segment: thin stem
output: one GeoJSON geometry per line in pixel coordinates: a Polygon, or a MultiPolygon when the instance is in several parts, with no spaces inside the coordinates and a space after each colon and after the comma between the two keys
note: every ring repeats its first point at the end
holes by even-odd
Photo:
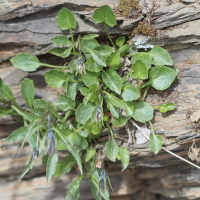
{"type": "Polygon", "coordinates": [[[102,83],[104,83],[101,79],[97,78],[98,81],[102,83]]]}
{"type": "Polygon", "coordinates": [[[141,89],[140,78],[138,78],[138,89],[140,96],[140,103],[141,101],[141,89]]]}
{"type": "Polygon", "coordinates": [[[109,39],[115,50],[116,52],[117,50],[117,49],[109,33],[107,29],[107,25],[104,21],[104,24],[105,30],[109,39]]]}
{"type": "MultiPolygon", "coordinates": [[[[73,29],[69,28],[71,36],[72,44],[73,46],[74,44],[74,39],[73,35],[72,30],[73,29]]],[[[76,53],[75,50],[75,45],[73,48],[74,55],[76,53]]]]}
{"type": "Polygon", "coordinates": [[[150,86],[148,86],[145,91],[142,98],[143,103],[145,100],[146,95],[148,91],[150,88],[150,86]]]}
{"type": "Polygon", "coordinates": [[[132,72],[131,70],[122,80],[122,83],[125,81],[132,72]]]}
{"type": "MultiPolygon", "coordinates": [[[[185,159],[177,155],[163,147],[162,148],[163,150],[176,157],[185,162],[186,162],[191,165],[199,169],[200,169],[200,167],[185,159]]],[[[149,141],[149,138],[141,129],[133,120],[130,120],[131,123],[137,128],[139,129],[137,130],[141,130],[140,131],[149,141]]]]}
{"type": "Polygon", "coordinates": [[[39,63],[43,66],[45,66],[55,68],[63,68],[63,66],[59,66],[47,64],[45,63],[39,63]]]}
{"type": "Polygon", "coordinates": [[[152,124],[150,120],[149,122],[152,132],[152,134],[155,135],[154,129],[152,124]]]}
{"type": "Polygon", "coordinates": [[[106,122],[106,126],[107,126],[111,134],[111,137],[114,138],[114,135],[112,130],[109,124],[107,123],[109,122],[106,122]]]}

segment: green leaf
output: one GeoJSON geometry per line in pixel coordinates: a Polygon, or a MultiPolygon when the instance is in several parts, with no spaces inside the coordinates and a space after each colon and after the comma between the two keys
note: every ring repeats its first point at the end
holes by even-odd
{"type": "Polygon", "coordinates": [[[99,84],[97,78],[97,77],[99,74],[100,73],[91,72],[87,72],[87,74],[83,74],[82,77],[83,81],[87,87],[89,87],[93,85],[94,84],[99,84]]]}
{"type": "Polygon", "coordinates": [[[126,108],[125,102],[122,100],[118,98],[114,95],[109,93],[106,93],[106,98],[105,96],[106,101],[107,101],[117,107],[124,109],[126,108]]]}
{"type": "Polygon", "coordinates": [[[48,157],[48,158],[46,169],[46,173],[47,181],[48,183],[55,172],[56,171],[56,167],[58,159],[58,153],[54,153],[53,155],[48,157]]]}
{"type": "Polygon", "coordinates": [[[140,53],[136,53],[131,59],[131,63],[134,65],[136,61],[142,61],[144,63],[148,70],[151,68],[152,60],[152,56],[147,53],[143,52],[138,52],[140,53]]]}
{"type": "Polygon", "coordinates": [[[149,142],[151,150],[155,153],[153,154],[156,154],[161,150],[163,142],[162,137],[159,135],[151,135],[150,138],[149,142]]]}
{"type": "Polygon", "coordinates": [[[125,101],[130,101],[137,100],[140,96],[138,89],[133,85],[129,83],[127,84],[123,87],[122,97],[124,100],[125,101]]]}
{"type": "MultiPolygon", "coordinates": [[[[97,101],[98,101],[98,94],[97,94],[98,92],[98,85],[92,85],[89,89],[88,93],[86,95],[83,100],[84,105],[86,106],[87,103],[90,99],[91,102],[95,102],[96,100],[94,96],[96,93],[97,95],[97,101]]],[[[98,102],[96,103],[98,104],[98,102]]]]}
{"type": "Polygon", "coordinates": [[[102,70],[103,66],[98,64],[95,60],[94,62],[94,60],[91,56],[85,63],[85,66],[86,70],[93,72],[100,72],[102,70]]]}
{"type": "Polygon", "coordinates": [[[120,52],[120,56],[122,56],[126,53],[129,53],[130,49],[130,46],[127,44],[123,45],[122,47],[120,47],[118,51],[120,52]]]}
{"type": "Polygon", "coordinates": [[[94,11],[93,18],[94,23],[100,24],[98,23],[104,22],[110,26],[112,27],[116,25],[117,24],[116,19],[116,17],[112,10],[108,5],[103,5],[105,6],[102,6],[94,11]]]}
{"type": "Polygon", "coordinates": [[[17,104],[13,95],[12,91],[8,85],[4,83],[2,79],[0,77],[0,95],[7,99],[11,100],[11,101],[17,105],[17,104]]]}
{"type": "Polygon", "coordinates": [[[8,136],[4,142],[5,143],[13,143],[17,142],[21,140],[26,136],[27,128],[28,127],[24,127],[24,126],[14,131],[8,136]]]}
{"type": "Polygon", "coordinates": [[[69,37],[63,36],[57,36],[53,38],[50,40],[50,41],[55,44],[59,46],[68,46],[66,45],[71,44],[71,41],[67,38],[69,37]]]}
{"type": "Polygon", "coordinates": [[[68,57],[71,53],[72,48],[76,45],[73,45],[68,48],[67,49],[63,48],[59,48],[59,47],[51,49],[49,52],[50,53],[57,56],[64,58],[68,57]]]}
{"type": "Polygon", "coordinates": [[[32,149],[34,152],[36,150],[36,146],[37,136],[36,134],[33,134],[29,136],[28,141],[29,145],[32,149]]]}
{"type": "Polygon", "coordinates": [[[133,64],[131,69],[132,71],[131,76],[134,80],[135,79],[139,78],[143,80],[143,79],[147,79],[148,77],[148,70],[145,64],[141,61],[136,61],[134,65],[133,64]]]}
{"type": "Polygon", "coordinates": [[[112,136],[111,138],[106,144],[106,150],[105,148],[106,155],[111,161],[115,162],[118,154],[118,147],[117,143],[116,143],[114,138],[112,136]]]}
{"type": "Polygon", "coordinates": [[[167,113],[165,112],[172,110],[176,108],[176,104],[172,103],[168,103],[163,105],[161,103],[159,107],[159,112],[163,113],[167,113]]]}
{"type": "Polygon", "coordinates": [[[37,99],[33,100],[33,105],[35,109],[41,108],[44,109],[48,108],[47,107],[47,102],[41,99],[37,99]]]}
{"type": "Polygon", "coordinates": [[[62,111],[66,111],[75,107],[75,101],[65,95],[61,94],[59,94],[58,102],[62,102],[67,104],[65,105],[60,105],[59,107],[62,111]]]}
{"type": "Polygon", "coordinates": [[[126,37],[122,36],[118,38],[116,42],[116,45],[120,47],[123,46],[124,42],[125,44],[125,38],[126,37]]]}
{"type": "Polygon", "coordinates": [[[69,152],[71,152],[75,159],[78,165],[79,169],[82,175],[83,171],[82,173],[82,168],[81,159],[77,151],[69,141],[68,143],[68,141],[63,134],[58,128],[54,127],[53,128],[63,142],[66,146],[69,152]]]}
{"type": "Polygon", "coordinates": [[[39,108],[37,109],[29,109],[30,112],[37,116],[42,117],[43,117],[44,113],[45,113],[45,109],[39,108]]]}
{"type": "Polygon", "coordinates": [[[135,102],[134,105],[134,109],[133,118],[137,121],[144,123],[147,121],[150,121],[153,117],[154,110],[148,103],[144,102],[135,102]]]}
{"type": "Polygon", "coordinates": [[[121,115],[117,118],[114,117],[113,124],[115,127],[119,127],[124,126],[127,122],[129,118],[126,117],[122,115],[121,115]]]}
{"type": "Polygon", "coordinates": [[[92,115],[93,110],[95,109],[95,105],[92,103],[87,103],[86,107],[84,104],[80,104],[77,109],[76,112],[76,120],[82,124],[86,124],[85,123],[92,115]]]}
{"type": "Polygon", "coordinates": [[[44,73],[45,80],[49,85],[55,89],[60,88],[63,84],[64,82],[69,80],[69,77],[65,72],[56,70],[52,70],[50,71],[46,71],[48,72],[44,73]]]}
{"type": "Polygon", "coordinates": [[[31,156],[31,157],[28,164],[23,171],[20,176],[19,181],[21,181],[21,180],[26,174],[30,169],[32,169],[34,163],[33,156],[31,156]]]}
{"type": "Polygon", "coordinates": [[[76,134],[76,138],[74,142],[74,144],[77,148],[78,150],[82,150],[87,148],[88,144],[87,140],[83,137],[81,136],[77,133],[76,134]]]}
{"type": "Polygon", "coordinates": [[[125,147],[119,147],[119,154],[118,155],[120,159],[122,162],[122,171],[124,171],[127,167],[129,163],[130,157],[128,151],[125,147]]]}
{"type": "Polygon", "coordinates": [[[85,35],[80,39],[83,40],[90,40],[95,38],[99,36],[98,34],[87,34],[89,35],[85,35]]]}
{"type": "Polygon", "coordinates": [[[97,50],[101,55],[102,56],[105,58],[109,57],[110,55],[114,50],[112,47],[105,45],[101,45],[103,46],[99,46],[94,49],[97,50]]]}
{"type": "Polygon", "coordinates": [[[143,87],[149,85],[150,85],[156,89],[159,90],[164,90],[170,87],[170,86],[173,82],[176,76],[176,72],[168,67],[162,66],[156,66],[150,71],[149,75],[150,79],[147,83],[145,83],[143,87]]]}
{"type": "Polygon", "coordinates": [[[126,106],[125,111],[128,116],[133,116],[134,110],[134,105],[133,101],[127,101],[125,102],[126,106]]]}
{"type": "Polygon", "coordinates": [[[12,110],[14,109],[10,109],[0,106],[0,117],[6,115],[10,115],[17,114],[12,110]]]}
{"type": "Polygon", "coordinates": [[[86,96],[89,91],[89,88],[84,87],[80,89],[80,93],[84,96],[86,96]]]}
{"type": "Polygon", "coordinates": [[[84,54],[88,54],[90,52],[86,49],[82,47],[86,47],[93,50],[99,46],[101,45],[97,42],[97,40],[96,39],[92,39],[90,40],[82,40],[81,45],[81,50],[84,54]]]}
{"type": "MultiPolygon", "coordinates": [[[[94,177],[90,177],[90,187],[93,195],[95,199],[96,200],[102,200],[102,197],[100,192],[98,192],[99,188],[98,190],[98,183],[96,183],[94,179],[92,178],[94,177]]],[[[97,174],[99,173],[95,170],[95,171],[97,174]]],[[[93,174],[92,176],[94,176],[93,174]]]]}
{"type": "Polygon", "coordinates": [[[115,106],[112,104],[108,102],[107,101],[107,106],[113,116],[117,118],[119,117],[119,109],[115,106]]]}
{"type": "Polygon", "coordinates": [[[25,78],[21,83],[21,90],[22,96],[26,103],[30,108],[33,108],[33,103],[32,105],[34,98],[35,94],[35,90],[33,81],[27,78],[25,78]]]}
{"type": "Polygon", "coordinates": [[[37,118],[36,119],[32,121],[29,125],[27,130],[26,135],[22,143],[21,148],[23,147],[26,141],[26,138],[27,140],[29,136],[34,133],[37,129],[37,124],[40,120],[41,119],[37,118]]]}
{"type": "Polygon", "coordinates": [[[74,59],[76,60],[72,60],[68,65],[69,69],[70,67],[70,72],[72,73],[78,69],[78,59],[74,59]]]}
{"type": "MultiPolygon", "coordinates": [[[[92,124],[91,121],[92,120],[88,120],[85,124],[84,126],[84,130],[88,132],[92,132],[93,134],[93,136],[99,137],[98,134],[101,133],[102,125],[101,123],[97,123],[95,120],[92,124]]],[[[88,136],[91,138],[91,135],[88,136]]]]}
{"type": "Polygon", "coordinates": [[[88,149],[87,150],[86,157],[85,158],[85,162],[89,162],[88,161],[95,156],[96,151],[94,149],[90,148],[88,149]]]}
{"type": "MultiPolygon", "coordinates": [[[[71,184],[68,190],[67,194],[65,198],[66,199],[71,196],[77,193],[78,192],[79,194],[79,191],[80,183],[83,177],[82,175],[79,175],[78,179],[71,184]]],[[[77,200],[78,198],[74,199],[72,200],[77,200]]]]}
{"type": "Polygon", "coordinates": [[[120,59],[121,61],[120,53],[118,52],[114,52],[112,53],[111,53],[107,60],[107,64],[111,69],[118,70],[120,66],[120,59]]]}
{"type": "Polygon", "coordinates": [[[85,48],[87,51],[88,49],[88,51],[91,55],[92,57],[99,65],[106,66],[106,61],[105,60],[98,51],[90,49],[84,46],[81,47],[85,48]]]}
{"type": "Polygon", "coordinates": [[[25,71],[36,71],[38,67],[42,65],[37,57],[29,53],[22,53],[18,54],[18,55],[14,57],[10,60],[11,62],[14,66],[15,67],[21,69],[25,71]]]}
{"type": "Polygon", "coordinates": [[[118,94],[122,93],[121,92],[122,85],[120,76],[114,71],[114,70],[110,69],[106,71],[103,71],[102,76],[104,83],[105,81],[106,86],[110,88],[110,89],[114,91],[118,94]]]}
{"type": "Polygon", "coordinates": [[[157,65],[173,65],[173,63],[168,52],[166,52],[168,51],[160,47],[156,46],[148,53],[152,56],[152,59],[153,57],[152,64],[157,65]]]}
{"type": "Polygon", "coordinates": [[[57,163],[56,170],[54,176],[54,177],[58,177],[62,175],[62,174],[69,173],[71,170],[74,164],[76,164],[76,162],[73,156],[72,155],[71,153],[70,155],[66,156],[66,158],[62,161],[57,163]]]}
{"type": "Polygon", "coordinates": [[[66,8],[62,8],[59,12],[56,20],[59,28],[62,30],[67,30],[72,28],[75,29],[77,25],[76,20],[73,13],[69,10],[66,8]]]}

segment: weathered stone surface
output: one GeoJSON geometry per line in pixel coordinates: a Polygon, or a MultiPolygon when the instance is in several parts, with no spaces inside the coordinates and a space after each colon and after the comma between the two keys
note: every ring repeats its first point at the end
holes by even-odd
{"type": "MultiPolygon", "coordinates": [[[[129,42],[134,50],[148,49],[154,45],[162,46],[169,51],[176,67],[180,70],[179,76],[169,89],[164,92],[151,89],[146,99],[151,105],[157,105],[172,102],[177,104],[176,109],[165,114],[160,114],[156,112],[153,122],[156,134],[161,135],[164,141],[164,147],[189,160],[187,153],[195,137],[197,147],[200,147],[199,127],[194,122],[192,116],[200,110],[200,39],[200,11],[199,2],[192,3],[181,3],[177,0],[172,2],[168,0],[164,1],[155,0],[156,9],[154,13],[155,18],[154,26],[160,29],[158,37],[151,40],[144,36],[136,36],[129,42]],[[141,37],[141,45],[137,44],[141,37]]],[[[115,0],[104,1],[80,0],[74,1],[68,0],[44,0],[26,1],[14,0],[10,1],[0,0],[0,45],[0,76],[11,88],[18,103],[25,108],[25,103],[20,94],[21,88],[20,84],[23,78],[27,77],[33,80],[36,88],[36,97],[51,101],[57,101],[58,94],[64,92],[60,90],[54,90],[46,84],[42,74],[49,69],[41,67],[37,72],[29,73],[14,68],[8,60],[20,52],[29,52],[39,56],[40,61],[52,64],[62,65],[70,60],[58,58],[47,53],[53,46],[49,40],[56,35],[65,35],[71,37],[68,31],[62,31],[58,28],[55,20],[58,12],[63,6],[72,10],[78,22],[78,26],[73,32],[77,35],[87,33],[95,33],[104,34],[103,25],[94,25],[91,20],[94,8],[106,4],[115,9],[119,1],[115,0]]],[[[131,158],[129,167],[125,172],[119,173],[122,167],[120,162],[113,163],[106,161],[109,175],[115,192],[111,194],[111,199],[128,200],[134,199],[145,200],[173,200],[200,199],[200,183],[199,170],[161,150],[158,155],[154,155],[150,149],[148,143],[140,144],[132,143],[128,148],[131,158]]],[[[41,164],[40,159],[35,163],[34,167],[24,178],[20,184],[18,178],[32,154],[31,148],[26,144],[24,149],[20,149],[20,142],[15,144],[4,144],[3,142],[10,133],[23,124],[18,124],[15,117],[0,117],[0,161],[0,199],[13,200],[30,199],[47,200],[63,200],[70,185],[77,177],[76,167],[69,175],[64,175],[59,178],[53,178],[48,185],[45,176],[45,168],[41,164]]],[[[114,34],[127,34],[129,30],[136,26],[142,16],[137,19],[128,19],[118,16],[118,25],[108,31],[114,34]]],[[[125,127],[113,129],[118,144],[127,147],[128,143],[128,137],[125,127]]],[[[88,180],[84,179],[81,185],[81,200],[93,200],[88,180]]],[[[105,129],[99,141],[103,142],[108,140],[107,128],[105,129]]],[[[67,152],[61,152],[60,159],[64,158],[67,152]]],[[[133,128],[130,124],[130,129],[133,135],[133,128]]]]}

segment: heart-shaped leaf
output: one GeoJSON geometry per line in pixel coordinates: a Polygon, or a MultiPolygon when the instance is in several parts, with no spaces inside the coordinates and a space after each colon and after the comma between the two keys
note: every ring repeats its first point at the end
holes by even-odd
{"type": "Polygon", "coordinates": [[[55,89],[60,88],[63,84],[65,82],[69,80],[69,77],[65,72],[56,70],[49,70],[51,71],[46,71],[48,72],[44,73],[45,80],[49,85],[55,89]]]}
{"type": "Polygon", "coordinates": [[[75,29],[77,25],[76,20],[73,13],[69,10],[66,8],[62,8],[59,12],[56,20],[59,28],[62,30],[67,30],[72,28],[75,29]]]}
{"type": "Polygon", "coordinates": [[[112,27],[116,25],[117,24],[116,19],[116,17],[112,10],[108,5],[103,5],[105,6],[102,6],[94,11],[93,20],[95,23],[99,23],[104,22],[108,24],[108,25],[112,27]]]}
{"type": "Polygon", "coordinates": [[[170,56],[168,52],[166,52],[168,51],[160,47],[156,46],[148,53],[152,56],[152,59],[153,57],[152,64],[157,65],[171,65],[171,66],[173,65],[173,61],[172,61],[170,56]]]}
{"type": "Polygon", "coordinates": [[[14,66],[15,67],[21,69],[25,71],[31,71],[29,72],[36,71],[38,67],[42,65],[37,57],[29,53],[22,53],[18,54],[18,55],[14,57],[10,60],[11,62],[14,66]]]}
{"type": "Polygon", "coordinates": [[[120,59],[121,61],[120,53],[118,52],[115,52],[111,53],[107,60],[107,65],[111,68],[115,70],[118,70],[120,66],[120,59]]]}
{"type": "Polygon", "coordinates": [[[115,127],[119,127],[124,126],[127,122],[129,118],[126,117],[122,115],[121,115],[117,118],[114,117],[113,124],[115,127]]]}
{"type": "Polygon", "coordinates": [[[173,82],[176,76],[176,71],[175,71],[168,67],[162,66],[155,66],[150,72],[149,74],[150,80],[141,87],[144,87],[148,85],[152,85],[151,86],[158,90],[164,90],[170,87],[170,86],[173,82]]]}
{"type": "Polygon", "coordinates": [[[53,38],[50,40],[50,41],[55,44],[59,46],[68,46],[66,45],[73,43],[67,38],[69,37],[63,36],[57,36],[53,38]]]}
{"type": "Polygon", "coordinates": [[[106,155],[111,161],[115,162],[118,155],[118,147],[117,143],[116,143],[114,138],[112,136],[111,138],[106,144],[106,148],[105,146],[106,150],[105,148],[106,155]]]}
{"type": "Polygon", "coordinates": [[[163,105],[161,104],[160,103],[159,110],[161,113],[166,113],[168,111],[172,110],[176,108],[176,104],[172,103],[168,103],[163,105]]]}
{"type": "Polygon", "coordinates": [[[134,109],[133,118],[137,121],[144,123],[147,121],[150,121],[153,117],[154,110],[148,103],[144,102],[135,102],[134,105],[134,109]]]}
{"type": "Polygon", "coordinates": [[[140,96],[138,89],[133,85],[128,83],[129,84],[127,84],[123,87],[123,91],[122,96],[125,102],[126,101],[132,101],[138,99],[140,96]]]}
{"type": "Polygon", "coordinates": [[[118,94],[122,93],[121,92],[122,85],[120,76],[114,71],[114,70],[110,69],[106,71],[103,71],[102,76],[103,80],[107,86],[108,87],[112,90],[116,92],[118,94]]]}
{"type": "Polygon", "coordinates": [[[122,36],[118,38],[116,42],[116,45],[120,47],[123,46],[124,42],[125,44],[125,38],[126,37],[122,36]]]}
{"type": "Polygon", "coordinates": [[[122,163],[122,171],[124,171],[127,167],[129,163],[130,157],[128,151],[125,147],[119,147],[119,154],[118,155],[122,163]]]}
{"type": "Polygon", "coordinates": [[[146,66],[148,70],[151,68],[152,60],[152,56],[147,53],[143,52],[138,52],[140,53],[136,53],[131,59],[131,63],[134,65],[136,61],[142,61],[146,66]]]}
{"type": "Polygon", "coordinates": [[[134,65],[133,63],[131,70],[132,70],[131,76],[134,80],[135,79],[139,78],[143,80],[143,79],[147,79],[148,77],[148,70],[145,64],[141,61],[136,61],[134,65]]]}
{"type": "Polygon", "coordinates": [[[153,154],[156,154],[161,150],[163,142],[162,137],[159,135],[151,135],[150,137],[150,141],[149,142],[151,150],[155,153],[153,154]]]}
{"type": "Polygon", "coordinates": [[[26,103],[30,108],[33,108],[33,103],[32,105],[34,98],[35,94],[35,90],[33,81],[27,78],[25,78],[21,83],[21,92],[22,96],[26,103]]]}

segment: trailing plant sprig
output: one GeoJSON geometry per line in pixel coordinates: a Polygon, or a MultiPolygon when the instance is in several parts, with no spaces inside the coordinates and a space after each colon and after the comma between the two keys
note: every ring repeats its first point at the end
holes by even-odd
{"type": "MultiPolygon", "coordinates": [[[[17,103],[10,88],[0,78],[0,102],[8,107],[1,107],[0,115],[19,115],[23,117],[24,121],[24,126],[11,133],[5,141],[5,143],[23,140],[22,147],[27,140],[33,150],[33,153],[28,164],[20,176],[20,181],[33,166],[36,159],[40,157],[46,167],[48,183],[53,176],[57,177],[65,173],[69,173],[73,166],[77,164],[80,172],[78,178],[70,187],[66,197],[77,200],[80,194],[79,188],[81,180],[85,177],[90,178],[91,190],[95,199],[109,199],[109,192],[107,189],[107,180],[109,180],[102,161],[102,170],[99,174],[96,167],[99,154],[94,141],[100,137],[103,128],[108,128],[110,135],[109,139],[105,144],[101,144],[105,150],[105,154],[109,160],[115,162],[117,159],[122,161],[122,171],[126,169],[129,163],[130,157],[127,148],[118,146],[112,131],[113,127],[122,127],[130,120],[134,120],[142,123],[149,122],[152,132],[149,141],[150,147],[156,155],[162,147],[163,140],[161,136],[155,134],[151,121],[154,115],[154,109],[145,100],[146,95],[151,87],[157,90],[164,90],[170,87],[177,75],[178,70],[167,66],[172,66],[172,61],[167,51],[157,46],[148,52],[141,52],[133,54],[129,54],[130,47],[125,42],[125,38],[123,35],[114,41],[108,32],[107,25],[112,27],[117,24],[116,17],[110,7],[106,5],[95,10],[93,17],[94,23],[103,23],[110,42],[112,46],[104,45],[101,46],[97,40],[98,34],[89,34],[84,36],[76,41],[74,40],[73,31],[77,26],[76,20],[72,12],[66,8],[62,8],[59,12],[56,20],[59,28],[62,30],[69,30],[71,38],[64,36],[57,36],[51,39],[52,44],[59,46],[50,50],[49,53],[64,58],[74,55],[71,61],[68,65],[58,66],[41,63],[37,57],[28,53],[21,53],[11,59],[12,65],[25,71],[35,71],[41,66],[45,66],[55,68],[44,73],[46,83],[55,89],[62,87],[67,91],[63,94],[59,94],[57,103],[47,102],[41,99],[34,99],[35,94],[34,83],[29,78],[24,79],[21,84],[21,93],[29,109],[22,109],[17,103]],[[122,79],[118,74],[118,70],[122,67],[120,61],[122,57],[131,57],[132,65],[128,74],[122,79]],[[69,153],[63,160],[58,162],[59,151],[68,149],[69,153]],[[129,75],[132,79],[136,79],[138,84],[134,85],[128,82],[129,75]],[[77,93],[79,90],[83,98],[82,102],[77,100],[77,93]],[[125,114],[121,114],[122,109],[125,114]],[[113,121],[113,125],[109,124],[113,121]]],[[[156,106],[161,113],[174,109],[176,105],[172,103],[156,106]]]]}

